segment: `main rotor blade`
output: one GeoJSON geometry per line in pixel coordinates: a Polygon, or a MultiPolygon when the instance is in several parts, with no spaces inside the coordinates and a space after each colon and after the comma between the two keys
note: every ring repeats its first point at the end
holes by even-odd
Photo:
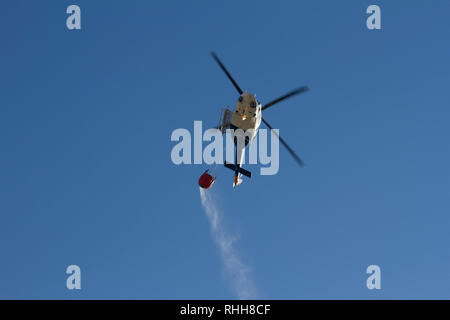
{"type": "Polygon", "coordinates": [[[226,74],[235,87],[239,93],[240,94],[244,93],[243,92],[231,75],[220,60],[214,52],[211,52],[211,54],[215,60],[219,65],[221,68],[226,74]]]}
{"type": "Polygon", "coordinates": [[[268,122],[263,119],[265,118],[262,118],[262,120],[268,128],[272,130],[278,137],[280,141],[297,162],[300,166],[304,166],[304,164],[302,160],[300,158],[293,150],[273,129],[268,122]]]}
{"type": "Polygon", "coordinates": [[[297,89],[293,90],[282,96],[266,104],[262,107],[262,110],[264,110],[276,104],[277,103],[282,101],[295,95],[308,91],[310,89],[306,86],[304,86],[297,89]]]}

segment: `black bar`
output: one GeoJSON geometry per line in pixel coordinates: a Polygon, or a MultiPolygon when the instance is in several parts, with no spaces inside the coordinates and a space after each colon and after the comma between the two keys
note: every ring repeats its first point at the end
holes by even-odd
{"type": "Polygon", "coordinates": [[[0,301],[0,307],[4,313],[10,308],[15,316],[27,311],[34,315],[38,312],[53,313],[61,315],[82,316],[98,314],[104,317],[110,315],[117,317],[119,315],[126,316],[126,320],[132,314],[137,314],[143,319],[299,319],[304,318],[319,319],[324,316],[333,319],[339,315],[355,315],[360,319],[376,317],[382,319],[398,314],[404,318],[407,313],[415,314],[419,311],[433,312],[446,311],[450,305],[450,301],[414,300],[376,300],[372,301],[364,300],[279,300],[162,300],[51,300],[24,300],[20,301],[0,301]]]}

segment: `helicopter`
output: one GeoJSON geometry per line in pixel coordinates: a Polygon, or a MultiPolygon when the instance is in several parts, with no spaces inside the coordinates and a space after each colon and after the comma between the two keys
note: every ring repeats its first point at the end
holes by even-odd
{"type": "MultiPolygon", "coordinates": [[[[226,68],[214,51],[210,53],[219,66],[224,72],[240,95],[232,112],[227,108],[222,111],[217,129],[221,130],[223,135],[227,129],[233,129],[233,138],[236,150],[234,163],[229,163],[225,161],[224,166],[229,169],[233,170],[235,174],[234,176],[233,187],[237,186],[243,182],[242,175],[251,178],[251,172],[242,168],[243,159],[245,155],[245,148],[256,136],[262,121],[276,136],[282,144],[300,166],[304,166],[304,162],[300,158],[288,144],[274,131],[272,126],[263,118],[262,112],[278,103],[294,96],[309,91],[308,86],[303,86],[293,90],[269,102],[262,105],[255,95],[249,92],[244,92],[237,83],[226,68]],[[243,139],[244,143],[238,144],[239,139],[243,139]]],[[[206,170],[201,176],[199,180],[200,187],[207,189],[213,185],[215,178],[206,170]]]]}

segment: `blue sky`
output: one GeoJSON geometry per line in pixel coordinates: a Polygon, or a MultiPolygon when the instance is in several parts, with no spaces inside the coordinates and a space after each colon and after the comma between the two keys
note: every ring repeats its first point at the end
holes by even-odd
{"type": "Polygon", "coordinates": [[[449,147],[450,127],[449,2],[439,0],[423,4],[407,1],[164,1],[3,1],[0,10],[0,88],[0,298],[117,299],[236,299],[200,203],[197,179],[207,165],[176,166],[170,161],[171,133],[176,128],[193,128],[193,120],[203,120],[205,125],[215,126],[222,107],[235,105],[237,93],[208,53],[215,49],[243,89],[254,92],[263,103],[305,83],[312,91],[267,110],[264,116],[281,133],[307,164],[300,169],[284,149],[280,151],[280,172],[274,176],[256,175],[232,191],[232,173],[221,167],[211,193],[221,211],[228,231],[239,237],[236,248],[249,268],[260,297],[270,299],[379,298],[449,298],[450,152],[449,147]],[[382,267],[382,290],[372,292],[365,287],[366,268],[373,263],[382,267]],[[82,267],[82,291],[67,291],[65,268],[73,263],[82,267]],[[66,27],[66,7],[72,3],[82,7],[82,31],[69,31],[66,27]],[[367,30],[365,9],[371,4],[378,4],[382,11],[382,31],[367,30]]]}

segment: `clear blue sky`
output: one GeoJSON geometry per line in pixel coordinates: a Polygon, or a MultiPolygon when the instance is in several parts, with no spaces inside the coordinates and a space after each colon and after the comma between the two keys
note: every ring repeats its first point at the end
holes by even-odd
{"type": "Polygon", "coordinates": [[[193,127],[193,120],[203,120],[205,125],[216,125],[221,107],[234,104],[238,95],[208,53],[215,49],[243,89],[256,93],[263,103],[305,83],[312,90],[266,111],[265,117],[281,133],[308,165],[300,169],[283,149],[278,176],[256,176],[232,191],[232,173],[221,167],[213,191],[230,233],[239,234],[238,250],[249,267],[261,297],[271,299],[330,298],[450,298],[450,233],[450,95],[450,27],[448,21],[450,2],[441,0],[421,4],[409,1],[150,1],[7,1],[0,5],[0,298],[87,298],[210,299],[235,298],[200,204],[197,179],[207,165],[175,166],[170,160],[172,129],[193,127]],[[382,6],[382,31],[368,31],[365,10],[370,3],[382,6]],[[65,289],[67,265],[78,264],[82,271],[82,290],[77,292],[65,289]],[[366,268],[373,263],[382,267],[382,290],[376,292],[366,289],[366,268]],[[66,7],[77,3],[82,9],[82,31],[66,30],[66,7]]]}

